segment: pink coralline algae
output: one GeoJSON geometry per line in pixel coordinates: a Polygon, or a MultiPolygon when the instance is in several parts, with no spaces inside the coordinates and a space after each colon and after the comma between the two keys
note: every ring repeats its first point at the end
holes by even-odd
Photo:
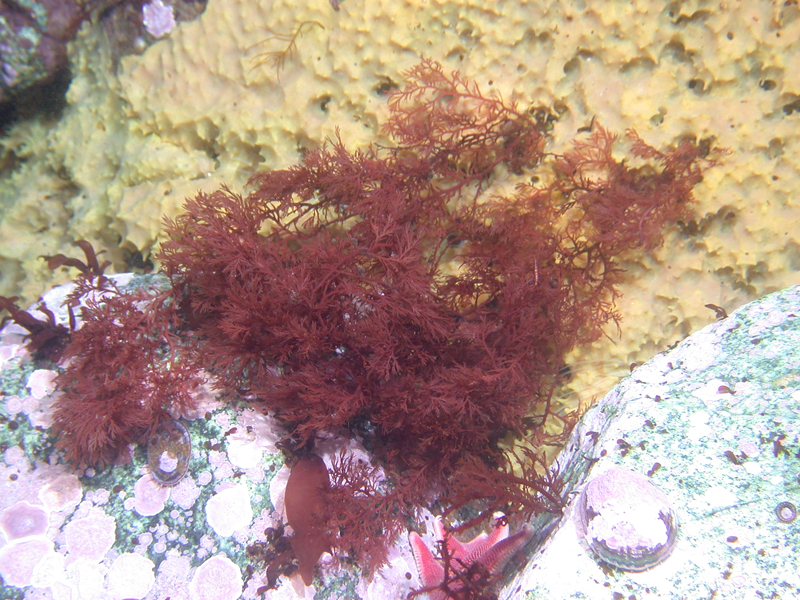
{"type": "Polygon", "coordinates": [[[134,598],[138,600],[145,597],[152,587],[155,581],[153,562],[139,554],[125,553],[116,558],[108,573],[108,592],[114,600],[132,599],[134,598]]]}
{"type": "Polygon", "coordinates": [[[210,558],[198,567],[189,585],[189,592],[191,600],[237,600],[241,594],[243,583],[240,568],[225,555],[217,555],[210,558]]]}
{"type": "Polygon", "coordinates": [[[48,524],[48,516],[44,509],[38,506],[32,505],[25,501],[21,501],[3,511],[0,517],[0,526],[8,541],[33,536],[42,535],[46,532],[48,524]]]}
{"type": "Polygon", "coordinates": [[[190,510],[193,506],[200,494],[200,489],[191,477],[182,479],[175,487],[170,488],[170,498],[175,504],[184,510],[190,510]]]}
{"type": "Polygon", "coordinates": [[[221,491],[209,499],[206,505],[206,518],[210,527],[221,537],[230,537],[236,531],[247,527],[253,519],[253,513],[249,493],[246,487],[242,485],[237,485],[221,491]]]}
{"type": "Polygon", "coordinates": [[[98,561],[103,559],[116,540],[116,520],[98,508],[91,508],[85,516],[71,521],[64,529],[68,554],[73,558],[85,558],[89,560],[98,561]]]}
{"type": "Polygon", "coordinates": [[[83,492],[82,485],[78,477],[73,474],[64,474],[58,476],[40,490],[38,496],[47,509],[51,511],[65,510],[70,506],[75,507],[81,500],[83,492]]]}
{"type": "Polygon", "coordinates": [[[54,544],[48,539],[35,538],[33,539],[14,542],[0,549],[0,575],[7,586],[23,587],[30,585],[34,569],[46,554],[52,550],[54,544]]]}
{"type": "Polygon", "coordinates": [[[54,381],[57,373],[51,370],[38,369],[32,372],[27,382],[27,386],[34,398],[40,400],[47,396],[55,391],[55,385],[54,381]]]}
{"type": "Polygon", "coordinates": [[[665,494],[645,477],[632,471],[615,466],[589,482],[578,499],[577,522],[579,533],[594,554],[603,562],[626,571],[644,571],[667,559],[675,544],[678,530],[677,518],[665,494]]]}
{"type": "Polygon", "coordinates": [[[164,508],[167,500],[170,494],[170,489],[161,485],[153,478],[151,474],[146,474],[136,481],[134,487],[135,509],[138,514],[144,516],[152,516],[161,512],[164,508]]]}

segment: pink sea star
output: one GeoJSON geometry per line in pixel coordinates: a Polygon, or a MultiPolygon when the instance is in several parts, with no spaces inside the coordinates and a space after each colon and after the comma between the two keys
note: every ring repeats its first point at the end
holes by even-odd
{"type": "Polygon", "coordinates": [[[434,523],[435,534],[442,554],[446,554],[445,562],[449,573],[416,532],[409,533],[409,540],[423,587],[426,591],[430,600],[445,600],[449,597],[462,597],[451,593],[463,588],[465,577],[471,570],[474,574],[476,567],[488,575],[490,584],[499,577],[503,568],[510,558],[530,540],[533,534],[533,528],[527,524],[516,534],[509,537],[509,527],[504,515],[498,512],[493,530],[490,534],[481,533],[469,542],[462,542],[445,530],[441,517],[437,517],[434,523]]]}

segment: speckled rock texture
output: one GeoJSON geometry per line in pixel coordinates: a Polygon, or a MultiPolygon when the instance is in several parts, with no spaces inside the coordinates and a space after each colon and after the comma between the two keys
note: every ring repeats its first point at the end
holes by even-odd
{"type": "MultiPolygon", "coordinates": [[[[760,598],[791,598],[800,596],[797,554],[800,549],[800,520],[795,520],[800,494],[800,287],[792,287],[747,305],[726,318],[690,336],[669,353],[661,354],[637,369],[585,414],[558,460],[574,491],[612,468],[622,467],[643,475],[662,490],[675,510],[680,527],[674,551],[664,562],[637,574],[599,565],[580,539],[574,513],[580,508],[580,494],[574,498],[555,531],[525,569],[507,587],[502,598],[553,599],[584,598],[654,598],[675,600],[689,598],[741,599],[760,598]]],[[[536,525],[544,532],[555,523],[544,519],[536,525]]],[[[639,493],[631,486],[630,497],[639,493]]]]}
{"type": "MultiPolygon", "coordinates": [[[[131,448],[130,462],[101,470],[74,470],[56,449],[51,430],[53,405],[59,394],[54,385],[55,365],[34,364],[21,342],[24,330],[11,323],[0,332],[0,599],[9,600],[28,598],[63,600],[164,600],[219,600],[372,599],[405,598],[412,586],[419,586],[408,541],[403,538],[391,552],[392,562],[370,581],[326,553],[311,586],[305,586],[298,573],[280,579],[278,589],[262,594],[257,590],[266,584],[266,566],[248,553],[248,546],[259,543],[268,548],[266,531],[286,522],[283,495],[290,472],[275,444],[279,435],[270,418],[244,406],[236,407],[217,398],[207,386],[197,391],[195,411],[175,416],[186,428],[191,444],[187,474],[169,486],[160,485],[152,473],[160,465],[146,447],[131,448]]],[[[367,453],[354,441],[331,438],[316,445],[326,463],[341,450],[369,461],[367,453]]],[[[119,287],[163,285],[161,276],[114,275],[119,287]]],[[[69,286],[61,286],[45,294],[45,302],[62,322],[68,317],[60,307],[69,286]]],[[[183,458],[186,451],[181,437],[180,444],[162,445],[156,455],[163,458],[166,449],[183,458]]]]}
{"type": "MultiPolygon", "coordinates": [[[[199,18],[179,24],[140,55],[119,58],[103,37],[103,25],[86,24],[70,48],[72,81],[62,119],[53,125],[37,120],[19,123],[0,139],[0,294],[34,300],[41,291],[67,279],[67,273],[50,273],[38,256],[70,252],[73,240],[88,239],[123,271],[145,260],[161,238],[162,215],[175,216],[186,197],[227,184],[238,192],[253,172],[289,165],[338,131],[349,149],[388,141],[379,133],[387,93],[402,84],[402,72],[428,56],[523,107],[542,107],[560,116],[553,126],[550,151],[561,152],[594,119],[619,134],[633,127],[647,143],[663,149],[687,136],[729,148],[729,155],[697,186],[697,219],[673,228],[654,256],[632,255],[626,264],[631,279],[617,303],[624,320],[621,337],[573,355],[571,389],[585,401],[602,395],[614,381],[597,374],[618,375],[714,320],[709,303],[731,310],[763,295],[793,284],[800,260],[800,242],[789,224],[800,220],[796,191],[800,182],[800,9],[794,2],[618,2],[602,0],[540,2],[465,0],[345,0],[338,11],[325,0],[212,0],[199,18]],[[289,50],[278,69],[276,54],[289,50]],[[291,35],[305,25],[290,49],[291,35]]],[[[508,193],[519,180],[501,177],[489,193],[508,193]]]]}
{"type": "MultiPolygon", "coordinates": [[[[571,502],[561,519],[545,515],[533,521],[532,559],[505,587],[500,598],[557,599],[607,597],[677,599],[714,597],[723,599],[786,598],[800,594],[800,578],[795,567],[800,540],[800,520],[796,520],[800,496],[800,413],[800,285],[768,296],[689,337],[674,349],[639,367],[583,416],[558,461],[571,502]],[[579,525],[611,505],[608,496],[618,494],[621,505],[642,501],[642,510],[673,511],[670,521],[679,530],[671,554],[648,570],[631,572],[599,563],[579,525]],[[656,487],[657,493],[638,482],[623,489],[630,476],[614,477],[616,486],[587,487],[618,468],[634,472],[656,487]]],[[[271,420],[246,408],[224,404],[206,390],[200,392],[198,410],[181,416],[192,442],[188,474],[171,487],[159,486],[152,478],[146,448],[131,448],[131,463],[105,469],[74,472],[55,450],[50,430],[55,371],[32,362],[20,343],[21,331],[11,324],[0,333],[0,562],[0,597],[14,599],[26,597],[86,599],[98,597],[151,599],[262,598],[257,591],[265,582],[263,569],[247,553],[247,545],[265,541],[265,530],[286,521],[282,496],[289,474],[275,445],[278,437],[271,420]]],[[[298,574],[280,579],[279,589],[268,592],[266,599],[324,598],[376,600],[401,599],[419,583],[406,539],[390,552],[391,562],[370,581],[326,557],[311,586],[304,586],[298,574]]],[[[342,448],[369,460],[357,443],[332,439],[317,446],[325,461],[342,448]]],[[[158,285],[157,277],[117,278],[117,285],[158,285]]],[[[56,310],[66,291],[57,288],[46,296],[47,305],[56,310]]]]}

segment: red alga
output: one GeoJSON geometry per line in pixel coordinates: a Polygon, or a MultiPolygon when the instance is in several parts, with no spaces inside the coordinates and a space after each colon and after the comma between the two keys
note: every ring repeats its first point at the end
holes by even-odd
{"type": "Polygon", "coordinates": [[[506,436],[548,442],[544,427],[551,414],[551,396],[567,350],[597,338],[608,321],[615,321],[614,287],[621,279],[617,256],[624,251],[658,245],[665,222],[689,215],[692,188],[700,179],[701,151],[688,143],[661,154],[630,132],[631,151],[644,165],[635,169],[612,157],[613,136],[599,126],[565,155],[543,163],[546,135],[534,114],[487,95],[457,74],[446,75],[438,64],[427,59],[407,73],[408,85],[388,98],[390,114],[384,130],[397,145],[350,152],[339,139],[307,154],[301,165],[253,176],[246,197],[225,189],[188,200],[185,213],[167,223],[167,238],[159,257],[173,289],[167,298],[114,297],[91,306],[68,354],[74,358],[59,381],[66,393],[56,417],[70,457],[78,461],[103,461],[153,427],[168,403],[185,403],[191,368],[211,371],[221,387],[274,414],[286,429],[285,447],[298,455],[310,449],[322,431],[360,436],[384,469],[388,481],[383,487],[365,483],[372,467],[339,461],[326,492],[331,540],[340,550],[357,552],[371,567],[382,560],[387,541],[399,531],[398,520],[418,504],[436,497],[446,506],[482,497],[489,511],[502,507],[526,514],[560,508],[558,474],[536,471],[534,453],[523,460],[522,475],[515,475],[497,443],[506,436]],[[492,197],[484,192],[495,177],[537,170],[544,185],[522,185],[512,197],[492,197]],[[364,522],[364,508],[377,511],[378,521],[364,522]],[[94,415],[91,429],[85,425],[86,410],[94,415]]]}

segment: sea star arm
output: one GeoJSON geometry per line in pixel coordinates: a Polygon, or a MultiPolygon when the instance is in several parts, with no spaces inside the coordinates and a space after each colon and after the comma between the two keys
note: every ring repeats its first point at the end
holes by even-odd
{"type": "MultiPolygon", "coordinates": [[[[434,523],[434,530],[437,540],[446,544],[451,567],[459,571],[477,563],[482,565],[492,578],[498,578],[507,562],[526,545],[533,535],[533,528],[526,523],[520,531],[512,536],[508,537],[508,525],[503,515],[499,515],[491,534],[482,533],[469,542],[462,542],[445,529],[440,516],[434,523]]],[[[431,600],[446,600],[448,594],[442,589],[445,576],[444,567],[416,532],[410,532],[409,540],[423,587],[431,600]]],[[[451,589],[460,589],[460,582],[448,582],[448,586],[457,586],[451,589]]]]}
{"type": "MultiPolygon", "coordinates": [[[[409,540],[417,568],[423,588],[434,588],[442,584],[444,577],[444,568],[434,556],[431,551],[416,532],[409,533],[409,540]]],[[[437,590],[428,592],[430,600],[443,600],[447,597],[443,591],[437,590]]]]}
{"type": "Polygon", "coordinates": [[[445,530],[441,517],[437,517],[434,526],[437,539],[446,541],[448,548],[453,559],[460,561],[464,564],[471,564],[476,561],[494,545],[508,537],[509,529],[505,516],[501,513],[495,513],[495,526],[490,534],[482,533],[468,542],[462,542],[445,530]]]}
{"type": "Polygon", "coordinates": [[[499,575],[508,561],[529,542],[533,535],[533,528],[526,523],[519,532],[511,536],[501,540],[494,544],[483,553],[477,560],[490,572],[494,574],[499,575]]]}

